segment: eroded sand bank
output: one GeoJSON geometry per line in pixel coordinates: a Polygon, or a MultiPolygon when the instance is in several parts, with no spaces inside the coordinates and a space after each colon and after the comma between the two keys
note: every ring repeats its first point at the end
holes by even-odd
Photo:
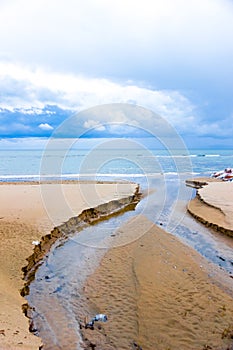
{"type": "MultiPolygon", "coordinates": [[[[204,185],[197,190],[197,195],[188,205],[188,211],[196,218],[200,221],[207,226],[214,228],[216,230],[226,234],[233,237],[233,182],[213,181],[208,180],[210,179],[202,179],[204,185]]],[[[197,180],[193,180],[193,184],[201,184],[201,181],[197,180]]]]}
{"type": "MultiPolygon", "coordinates": [[[[117,238],[116,247],[108,252],[96,272],[87,282],[86,289],[86,295],[93,303],[92,307],[98,312],[103,312],[108,315],[109,320],[101,331],[95,330],[83,331],[96,346],[96,350],[103,348],[110,349],[131,349],[158,350],[171,349],[175,350],[186,349],[194,350],[205,349],[225,350],[233,348],[233,279],[218,268],[207,262],[196,252],[184,245],[176,238],[154,225],[142,216],[138,216],[120,230],[117,238]],[[137,240],[129,244],[121,246],[121,237],[128,236],[133,237],[136,231],[137,240]]],[[[189,211],[196,217],[208,225],[217,228],[222,227],[225,233],[232,229],[233,193],[233,183],[226,183],[213,181],[206,179],[198,179],[189,182],[200,188],[197,197],[188,204],[189,211]]]]}
{"type": "MultiPolygon", "coordinates": [[[[94,311],[108,314],[108,322],[102,325],[102,329],[84,330],[84,337],[88,337],[87,348],[92,343],[96,349],[136,349],[140,347],[144,350],[161,349],[210,349],[221,350],[232,349],[233,319],[232,279],[221,271],[221,284],[218,283],[218,273],[212,265],[208,264],[196,252],[184,245],[177,239],[153,224],[143,216],[137,216],[120,228],[115,237],[114,246],[105,256],[96,272],[86,282],[85,293],[94,311]]],[[[40,340],[28,332],[28,322],[22,313],[21,306],[24,301],[18,294],[23,285],[21,268],[25,265],[25,260],[32,252],[32,241],[51,231],[53,227],[65,221],[75,213],[79,213],[84,209],[123,195],[132,194],[136,186],[125,184],[122,188],[117,185],[86,185],[82,190],[74,184],[65,186],[57,192],[53,186],[47,188],[43,197],[49,199],[45,206],[42,201],[39,187],[34,185],[2,185],[0,189],[1,193],[0,210],[1,257],[0,265],[1,283],[0,287],[1,301],[1,324],[0,349],[38,349],[40,340]],[[55,195],[63,193],[66,201],[65,209],[55,195]]]]}
{"type": "Polygon", "coordinates": [[[21,349],[38,349],[41,344],[40,339],[31,334],[28,329],[29,325],[28,321],[22,312],[22,305],[26,301],[19,295],[24,283],[22,279],[22,267],[26,265],[26,258],[31,255],[34,247],[32,241],[40,240],[42,236],[48,233],[56,226],[66,221],[71,217],[80,214],[82,210],[116,199],[129,196],[133,194],[136,186],[128,183],[114,184],[97,184],[91,181],[90,183],[54,184],[45,184],[41,186],[37,184],[1,184],[0,189],[0,238],[1,242],[0,247],[0,276],[1,280],[0,289],[0,350],[10,349],[14,350],[21,349]]]}

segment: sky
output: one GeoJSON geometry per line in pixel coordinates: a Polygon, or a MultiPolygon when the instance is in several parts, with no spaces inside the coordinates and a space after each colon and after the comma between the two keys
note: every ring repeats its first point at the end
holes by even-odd
{"type": "MultiPolygon", "coordinates": [[[[102,104],[123,103],[142,106],[163,117],[185,141],[189,147],[210,147],[233,148],[233,4],[232,0],[83,0],[0,0],[0,138],[41,137],[48,137],[54,133],[60,124],[76,113],[102,104]]],[[[113,120],[108,114],[80,120],[79,131],[85,133],[88,128],[97,127],[101,132],[101,125],[113,120]]],[[[136,119],[141,128],[150,129],[152,124],[140,116],[136,119]]]]}

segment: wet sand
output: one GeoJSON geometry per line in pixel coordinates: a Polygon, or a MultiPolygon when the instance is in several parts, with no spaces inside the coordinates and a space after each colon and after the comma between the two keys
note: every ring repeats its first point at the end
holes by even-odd
{"type": "MultiPolygon", "coordinates": [[[[96,313],[106,313],[109,321],[95,326],[95,331],[82,329],[88,350],[95,346],[95,350],[126,349],[160,350],[201,349],[210,349],[221,350],[232,349],[233,325],[233,280],[221,270],[206,261],[196,252],[182,243],[176,238],[155,225],[143,216],[137,216],[120,228],[114,238],[114,248],[108,251],[95,273],[87,280],[84,292],[90,303],[90,308],[96,313]],[[130,240],[131,244],[124,244],[130,240]]],[[[21,269],[26,263],[26,259],[32,252],[32,241],[51,231],[53,227],[67,220],[75,213],[79,213],[85,208],[122,196],[131,195],[136,186],[122,185],[92,185],[85,184],[82,190],[75,184],[68,184],[57,192],[54,184],[47,184],[42,198],[47,199],[46,208],[42,201],[39,185],[1,185],[0,224],[1,243],[0,268],[1,283],[0,288],[1,299],[0,330],[0,349],[38,349],[42,341],[28,332],[28,321],[22,313],[21,307],[25,300],[19,296],[19,291],[23,286],[21,269]],[[55,195],[63,194],[67,205],[62,205],[55,195]]],[[[207,205],[215,210],[220,210],[207,205]]]]}
{"type": "MultiPolygon", "coordinates": [[[[91,308],[97,313],[106,313],[108,317],[108,322],[101,325],[102,329],[84,330],[84,337],[88,338],[87,345],[91,343],[96,345],[95,349],[109,349],[178,350],[182,349],[191,350],[213,349],[218,350],[233,349],[233,279],[218,267],[209,263],[196,252],[162,229],[154,225],[143,216],[138,216],[121,228],[116,237],[115,248],[108,251],[97,270],[88,280],[85,287],[85,295],[90,301],[91,308]],[[132,237],[136,231],[138,236],[138,240],[126,245],[121,245],[123,237],[128,235],[132,237]]],[[[205,213],[205,208],[215,210],[208,217],[209,222],[215,222],[216,216],[221,227],[230,222],[233,206],[226,206],[226,196],[230,191],[230,185],[214,184],[206,191],[207,186],[201,190],[202,200],[198,199],[201,213],[205,213]],[[203,198],[207,201],[208,205],[204,203],[203,198]]]]}
{"type": "Polygon", "coordinates": [[[82,210],[91,207],[107,202],[111,200],[129,196],[135,191],[135,185],[127,183],[117,184],[98,184],[92,182],[88,183],[45,184],[41,186],[37,184],[0,184],[0,191],[0,276],[1,280],[0,289],[0,350],[14,350],[23,349],[38,350],[42,343],[40,339],[29,332],[29,322],[22,312],[22,305],[26,302],[20,295],[20,291],[24,285],[22,269],[26,264],[26,258],[31,255],[34,247],[31,242],[40,240],[42,236],[48,233],[56,226],[66,221],[71,217],[80,214],[82,210]]]}

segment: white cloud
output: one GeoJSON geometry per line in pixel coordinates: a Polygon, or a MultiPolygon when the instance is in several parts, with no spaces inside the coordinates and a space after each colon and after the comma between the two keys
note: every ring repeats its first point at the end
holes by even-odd
{"type": "MultiPolygon", "coordinates": [[[[208,121],[204,121],[198,114],[196,108],[190,100],[177,90],[157,90],[149,87],[137,85],[134,81],[121,83],[105,79],[91,78],[73,74],[69,74],[47,71],[41,68],[31,70],[29,67],[7,62],[0,62],[0,81],[1,93],[0,110],[5,108],[11,111],[17,110],[29,116],[38,115],[42,113],[47,113],[43,109],[48,105],[56,105],[61,108],[76,112],[78,112],[97,105],[113,103],[132,103],[149,109],[165,118],[180,133],[184,133],[192,135],[218,135],[223,136],[230,135],[233,131],[228,119],[211,121],[211,115],[208,121]]],[[[143,118],[132,115],[129,120],[122,112],[114,115],[114,120],[104,114],[97,117],[89,116],[86,120],[82,120],[82,126],[86,129],[96,128],[96,130],[103,131],[105,122],[126,123],[132,125],[141,126],[149,130],[153,130],[153,118],[143,118]]],[[[42,130],[48,131],[54,129],[51,125],[44,122],[37,126],[42,130]]],[[[15,125],[15,131],[24,128],[30,129],[30,126],[23,126],[15,125]]],[[[52,118],[52,112],[48,111],[52,118]]]]}
{"type": "Polygon", "coordinates": [[[233,9],[232,2],[228,0],[197,0],[193,1],[181,0],[120,0],[116,1],[102,0],[77,0],[61,1],[53,0],[48,1],[42,0],[13,0],[0,6],[0,37],[2,57],[10,61],[14,60],[28,64],[34,67],[38,64],[58,71],[69,72],[77,74],[83,73],[98,77],[114,76],[123,79],[147,79],[155,84],[165,75],[175,76],[177,83],[181,75],[185,81],[189,75],[195,77],[196,72],[203,76],[208,77],[212,74],[221,76],[223,71],[227,73],[231,66],[233,55],[232,39],[233,33],[233,9]]]}
{"type": "MultiPolygon", "coordinates": [[[[178,91],[154,90],[148,87],[141,87],[132,82],[128,85],[115,82],[105,79],[89,78],[82,76],[67,74],[63,73],[47,72],[41,69],[32,70],[26,67],[9,63],[0,62],[0,85],[4,86],[0,103],[0,108],[7,108],[11,111],[13,107],[30,113],[30,109],[35,110],[38,115],[40,110],[49,104],[55,104],[61,108],[76,111],[80,111],[96,105],[112,103],[127,103],[133,100],[134,103],[150,109],[166,118],[173,124],[182,127],[183,119],[188,118],[195,108],[190,101],[178,91]],[[7,89],[8,93],[4,96],[4,89],[7,89]],[[26,93],[21,93],[23,88],[26,93]]],[[[97,125],[103,121],[89,120],[84,126],[89,128],[97,125]]],[[[127,122],[124,115],[117,114],[115,122],[127,122]]],[[[132,115],[131,123],[135,120],[132,115]]],[[[107,116],[104,116],[105,121],[107,116]]],[[[138,121],[133,122],[138,124],[138,121]]]]}
{"type": "Polygon", "coordinates": [[[165,117],[175,126],[183,130],[193,129],[198,122],[193,105],[184,95],[189,91],[191,96],[197,96],[196,102],[205,99],[210,103],[209,112],[211,108],[214,114],[218,108],[222,114],[219,118],[226,118],[232,105],[233,48],[232,44],[233,30],[233,4],[231,0],[120,0],[116,1],[102,0],[49,0],[13,0],[9,1],[3,0],[0,4],[0,39],[1,45],[0,62],[0,75],[1,107],[10,109],[19,108],[29,114],[32,107],[39,112],[47,104],[56,104],[62,108],[78,111],[101,103],[122,102],[133,102],[151,109],[165,117]],[[220,103],[215,100],[221,94],[220,103]]]}
{"type": "MultiPolygon", "coordinates": [[[[13,52],[18,55],[17,59],[23,55],[30,58],[39,54],[39,59],[49,60],[51,55],[43,55],[44,49],[51,53],[55,51],[51,58],[65,56],[68,60],[71,53],[75,54],[75,58],[79,58],[79,62],[89,56],[93,51],[98,54],[97,60],[108,51],[109,47],[113,49],[113,54],[119,49],[127,48],[127,53],[141,47],[152,53],[169,50],[175,48],[187,52],[195,52],[198,47],[206,52],[207,48],[215,49],[216,41],[223,46],[225,42],[231,39],[232,7],[231,1],[223,0],[197,0],[193,1],[181,0],[136,0],[120,0],[116,2],[107,0],[76,0],[62,1],[52,0],[48,1],[42,0],[13,0],[1,7],[0,18],[0,33],[2,48],[5,52],[13,52]],[[19,53],[19,47],[24,48],[19,53]],[[68,50],[68,56],[64,55],[68,50]],[[43,18],[43,25],[40,24],[43,18]]],[[[61,60],[56,60],[53,64],[57,64],[61,60]]]]}
{"type": "Polygon", "coordinates": [[[46,131],[54,130],[53,129],[53,127],[47,123],[41,123],[38,127],[43,130],[46,131]]]}
{"type": "Polygon", "coordinates": [[[95,128],[95,130],[100,131],[104,131],[105,129],[105,127],[98,121],[87,119],[89,120],[85,121],[83,125],[85,129],[90,129],[95,128]]]}

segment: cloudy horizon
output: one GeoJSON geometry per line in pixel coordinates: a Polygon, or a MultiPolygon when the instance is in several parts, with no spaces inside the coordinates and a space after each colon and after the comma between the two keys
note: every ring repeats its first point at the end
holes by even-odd
{"type": "MultiPolygon", "coordinates": [[[[0,138],[37,137],[49,137],[64,120],[73,114],[98,105],[113,103],[129,103],[147,108],[167,120],[191,146],[210,147],[232,147],[233,119],[233,64],[233,47],[232,43],[233,29],[233,3],[229,0],[207,0],[201,1],[167,0],[121,1],[117,2],[102,0],[73,1],[46,1],[13,0],[0,2],[0,40],[1,44],[0,59],[0,134],[0,138]]],[[[99,120],[87,120],[81,126],[85,132],[86,127],[98,126],[99,120]]],[[[143,120],[137,121],[146,127],[143,120]]]]}

